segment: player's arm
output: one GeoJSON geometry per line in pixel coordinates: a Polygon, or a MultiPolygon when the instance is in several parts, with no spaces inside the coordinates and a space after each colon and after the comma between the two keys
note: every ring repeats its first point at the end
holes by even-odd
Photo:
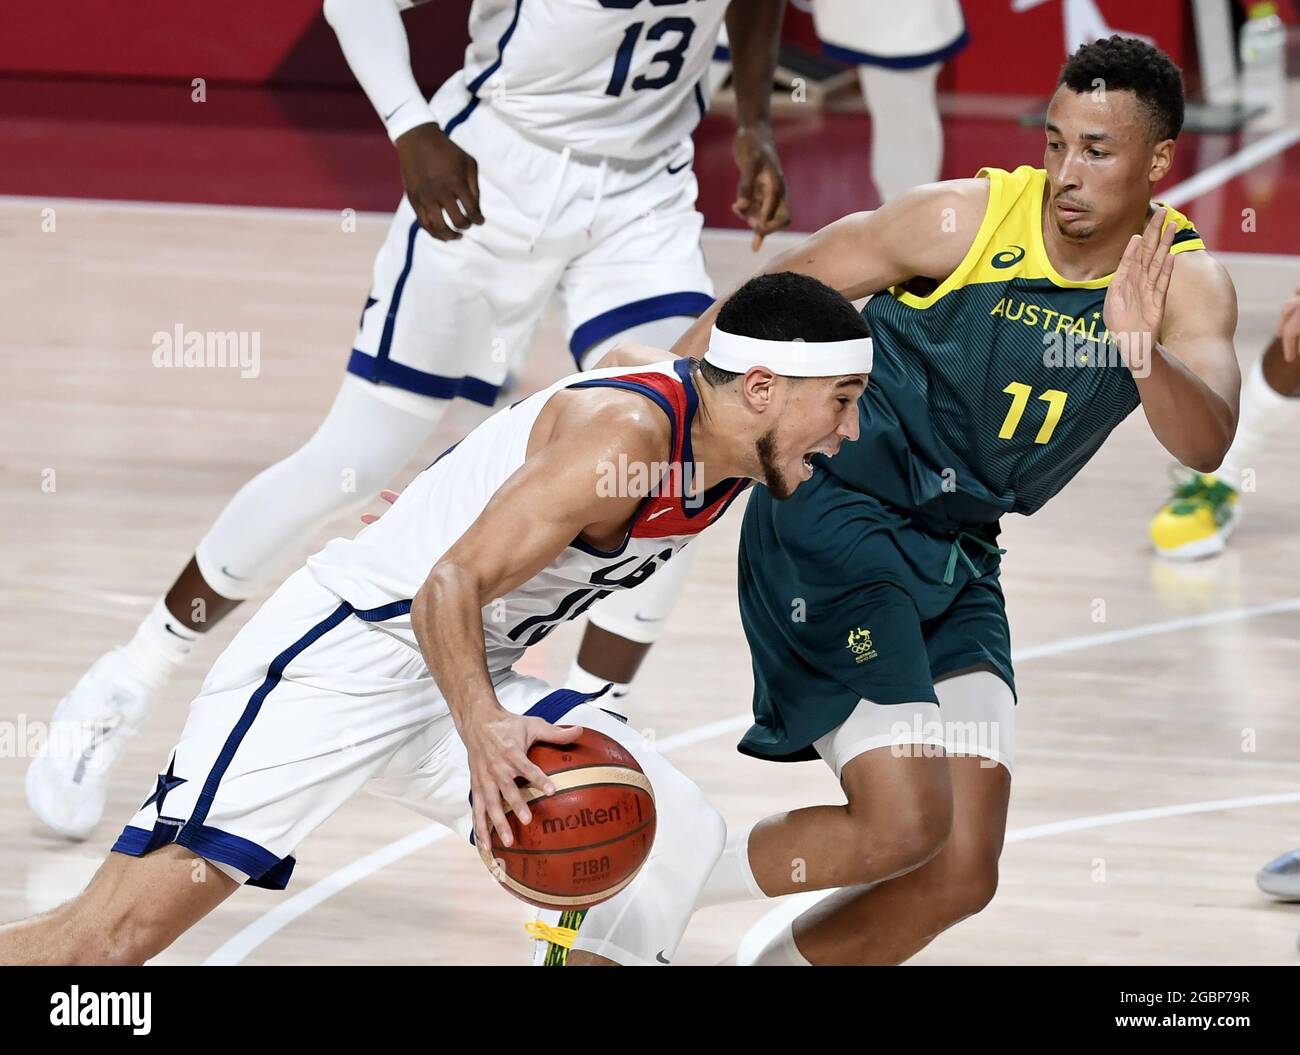
{"type": "MultiPolygon", "coordinates": [[[[831,223],[796,246],[774,257],[761,271],[767,273],[790,271],[810,275],[855,300],[921,275],[941,282],[957,268],[974,242],[988,202],[989,184],[986,179],[969,179],[922,185],[899,196],[874,211],[855,213],[831,223]]],[[[674,356],[688,355],[699,358],[707,347],[707,337],[721,304],[720,299],[691,326],[673,348],[674,356]]]]}
{"type": "Polygon", "coordinates": [[[1225,268],[1205,252],[1170,254],[1175,225],[1160,228],[1167,211],[1158,208],[1141,236],[1134,236],[1109,287],[1104,312],[1107,329],[1118,338],[1119,348],[1134,376],[1148,423],[1159,442],[1185,465],[1200,472],[1211,472],[1219,466],[1235,434],[1239,403],[1240,375],[1233,342],[1237,321],[1237,295],[1225,268]]]}
{"type": "Polygon", "coordinates": [[[468,753],[475,828],[480,847],[489,847],[489,824],[508,846],[512,839],[504,810],[510,807],[525,824],[531,815],[514,780],[517,776],[548,793],[554,788],[548,777],[525,756],[534,741],[567,742],[579,735],[576,729],[560,729],[538,718],[518,717],[499,706],[487,668],[482,609],[535,576],[591,525],[625,522],[638,504],[635,498],[612,496],[601,485],[603,467],[619,464],[619,456],[649,464],[663,459],[667,443],[667,419],[647,401],[601,394],[603,405],[593,412],[583,406],[581,415],[561,411],[549,436],[497,492],[474,523],[435,565],[413,600],[411,615],[414,632],[430,671],[443,694],[468,753]]]}
{"type": "Polygon", "coordinates": [[[777,61],[785,0],[733,0],[726,13],[726,28],[732,63],[732,78],[737,102],[737,131],[732,150],[741,175],[732,211],[754,231],[753,250],[758,250],[765,235],[788,226],[790,221],[785,181],[773,137],[770,119],[770,98],[777,61]]]}
{"type": "Polygon", "coordinates": [[[323,13],[335,32],[347,62],[395,144],[404,188],[422,227],[440,241],[457,240],[470,225],[482,223],[475,160],[443,134],[413,75],[407,36],[400,12],[426,0],[324,0],[323,13]]]}

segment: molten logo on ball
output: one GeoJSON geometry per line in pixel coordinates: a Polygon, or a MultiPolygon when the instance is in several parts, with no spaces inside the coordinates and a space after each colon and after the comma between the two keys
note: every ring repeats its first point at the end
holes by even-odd
{"type": "Polygon", "coordinates": [[[588,728],[576,742],[564,745],[534,744],[528,753],[531,760],[550,776],[557,791],[548,797],[531,788],[524,792],[534,819],[525,826],[511,813],[509,817],[515,844],[503,847],[494,833],[490,852],[492,873],[499,883],[516,896],[536,906],[559,910],[588,908],[612,897],[628,886],[650,854],[657,821],[652,786],[633,756],[612,738],[588,728]]]}
{"type": "Polygon", "coordinates": [[[565,829],[569,830],[594,825],[602,825],[620,820],[620,810],[618,806],[593,809],[587,807],[563,817],[548,817],[542,821],[544,834],[553,834],[565,829]]]}

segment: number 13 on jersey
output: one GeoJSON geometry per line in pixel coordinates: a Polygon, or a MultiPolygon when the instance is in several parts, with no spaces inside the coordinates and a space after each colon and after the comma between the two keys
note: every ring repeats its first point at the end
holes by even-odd
{"type": "MultiPolygon", "coordinates": [[[[664,44],[664,48],[654,54],[651,61],[653,65],[663,64],[661,69],[649,69],[631,81],[631,90],[660,89],[676,81],[683,67],[685,53],[690,44],[696,25],[690,17],[668,17],[655,22],[647,30],[645,21],[638,21],[627,27],[614,59],[613,69],[604,94],[617,97],[623,93],[632,63],[634,51],[643,34],[645,40],[664,44]]],[[[640,5],[645,0],[599,0],[603,8],[630,10],[640,5]]],[[[693,0],[650,0],[651,9],[681,6],[693,0]]]]}
{"type": "MultiPolygon", "coordinates": [[[[1012,396],[1012,402],[998,435],[999,439],[1006,440],[1013,438],[1027,407],[1032,391],[1029,385],[1019,382],[1011,382],[1002,391],[1012,396]]],[[[1045,418],[1034,439],[1035,444],[1046,444],[1050,439],[1061,417],[1069,393],[1059,390],[1045,390],[1037,398],[1047,403],[1045,418]]]]}

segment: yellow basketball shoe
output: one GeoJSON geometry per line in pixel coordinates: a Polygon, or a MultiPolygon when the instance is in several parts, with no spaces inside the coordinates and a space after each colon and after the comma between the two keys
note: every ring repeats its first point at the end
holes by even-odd
{"type": "Polygon", "coordinates": [[[1222,552],[1240,517],[1239,495],[1236,490],[1213,475],[1202,474],[1177,466],[1174,471],[1175,486],[1173,496],[1160,510],[1150,524],[1149,533],[1158,555],[1173,560],[1193,560],[1215,555],[1222,552]]]}
{"type": "Polygon", "coordinates": [[[525,924],[526,931],[536,943],[533,961],[533,966],[565,966],[569,952],[572,948],[582,921],[586,914],[586,910],[576,910],[560,912],[541,910],[534,919],[525,924]]]}

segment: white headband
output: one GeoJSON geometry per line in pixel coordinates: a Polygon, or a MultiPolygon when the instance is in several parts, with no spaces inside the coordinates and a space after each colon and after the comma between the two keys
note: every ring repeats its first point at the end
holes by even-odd
{"type": "Polygon", "coordinates": [[[720,369],[741,374],[756,366],[766,367],[778,375],[794,377],[828,377],[871,372],[872,366],[872,341],[870,337],[831,342],[775,341],[753,338],[722,331],[716,325],[711,328],[708,348],[703,358],[720,369]]]}

